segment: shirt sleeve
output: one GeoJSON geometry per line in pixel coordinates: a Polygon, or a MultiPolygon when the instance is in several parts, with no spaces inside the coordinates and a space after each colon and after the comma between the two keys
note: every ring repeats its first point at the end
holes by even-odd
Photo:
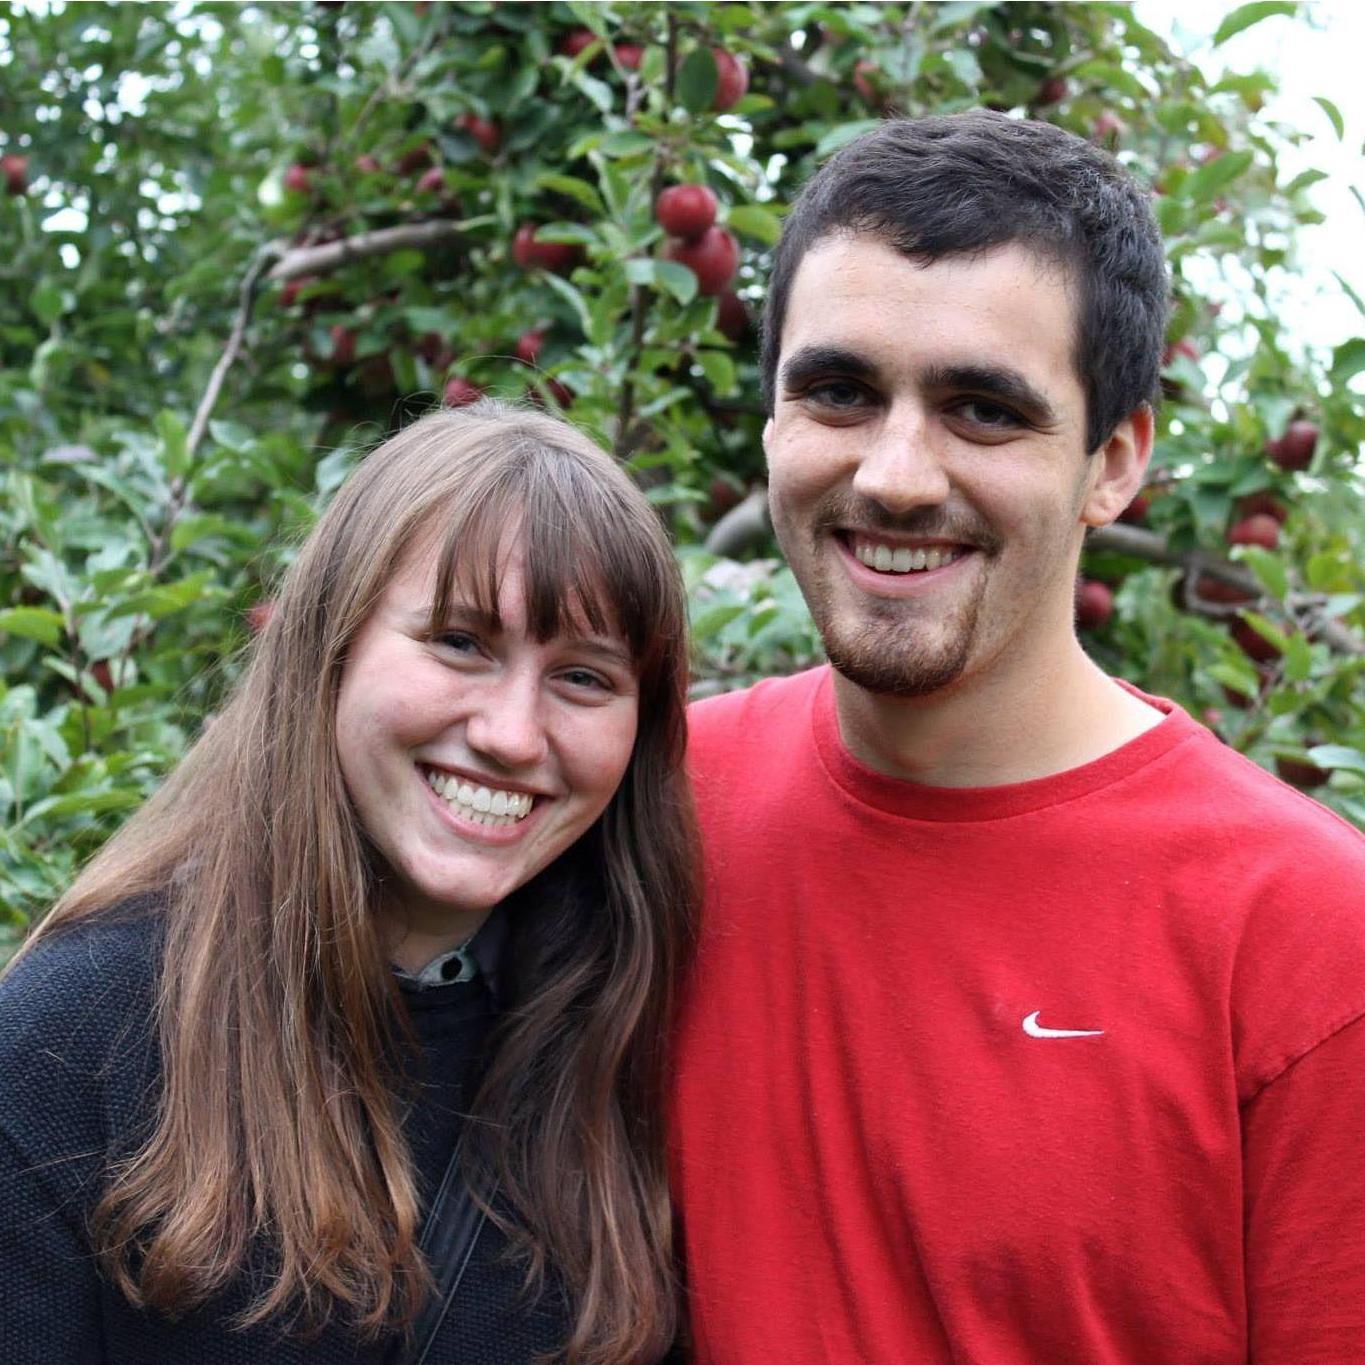
{"type": "Polygon", "coordinates": [[[79,1232],[78,1216],[44,1178],[41,1164],[29,1159],[4,1131],[0,1129],[0,1360],[7,1365],[49,1365],[56,1361],[80,1362],[84,1365],[101,1365],[106,1360],[100,1323],[97,1263],[79,1232]]]}
{"type": "Polygon", "coordinates": [[[1250,1354],[1252,1365],[1341,1365],[1342,1361],[1365,1360],[1365,1018],[1359,1018],[1328,1037],[1270,1082],[1243,1109],[1243,1128],[1246,1211],[1246,1269],[1250,1354]]]}

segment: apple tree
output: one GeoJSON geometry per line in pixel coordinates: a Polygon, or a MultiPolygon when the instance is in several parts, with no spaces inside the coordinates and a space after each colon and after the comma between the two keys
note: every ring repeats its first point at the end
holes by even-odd
{"type": "MultiPolygon", "coordinates": [[[[1316,174],[1283,175],[1279,160],[1300,135],[1262,116],[1271,80],[1257,71],[1209,79],[1122,6],[1045,4],[563,3],[52,4],[0,13],[0,275],[0,912],[13,929],[39,911],[204,727],[269,610],[272,587],[318,507],[368,445],[435,402],[459,405],[486,393],[566,411],[628,465],[672,528],[693,594],[698,691],[730,687],[817,660],[819,642],[765,522],[756,345],[766,263],[787,206],[816,162],[880,118],[985,105],[1053,120],[1110,148],[1153,187],[1177,288],[1158,448],[1149,484],[1119,524],[1089,542],[1077,613],[1090,649],[1112,671],[1179,700],[1235,746],[1365,825],[1365,588],[1359,508],[1365,340],[1330,349],[1282,333],[1275,310],[1316,174]]],[[[1256,3],[1227,13],[1225,34],[1295,6],[1256,3]]]]}

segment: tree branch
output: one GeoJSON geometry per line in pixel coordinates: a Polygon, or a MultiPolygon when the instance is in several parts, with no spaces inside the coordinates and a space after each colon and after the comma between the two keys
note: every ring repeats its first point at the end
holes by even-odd
{"type": "Polygon", "coordinates": [[[715,555],[732,558],[742,551],[765,539],[770,529],[766,489],[759,487],[753,490],[740,502],[721,517],[711,528],[704,542],[704,550],[715,555]]]}
{"type": "Polygon", "coordinates": [[[449,220],[430,220],[374,230],[323,244],[277,249],[279,259],[267,277],[272,281],[285,281],[303,276],[329,273],[356,261],[409,248],[425,248],[438,245],[459,236],[459,224],[449,220]]]}

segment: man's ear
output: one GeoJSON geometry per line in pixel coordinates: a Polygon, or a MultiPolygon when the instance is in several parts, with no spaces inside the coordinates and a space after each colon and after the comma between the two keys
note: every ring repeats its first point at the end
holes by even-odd
{"type": "Polygon", "coordinates": [[[1088,527],[1100,527],[1113,522],[1141,489],[1152,452],[1154,429],[1154,415],[1151,406],[1144,404],[1120,422],[1106,442],[1088,458],[1096,463],[1079,519],[1088,527]]]}

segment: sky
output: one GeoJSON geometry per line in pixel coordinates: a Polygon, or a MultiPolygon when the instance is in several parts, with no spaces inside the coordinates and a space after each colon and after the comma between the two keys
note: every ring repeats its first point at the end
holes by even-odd
{"type": "Polygon", "coordinates": [[[1365,319],[1331,274],[1335,269],[1365,298],[1365,210],[1349,191],[1352,184],[1365,193],[1365,84],[1360,73],[1365,53],[1365,7],[1356,0],[1312,0],[1303,7],[1307,19],[1276,16],[1265,19],[1213,50],[1211,39],[1222,19],[1239,6],[1226,0],[1137,0],[1135,11],[1144,25],[1165,36],[1212,78],[1225,68],[1236,70],[1263,68],[1275,76],[1280,89],[1260,113],[1264,121],[1281,122],[1312,137],[1301,149],[1291,149],[1280,159],[1284,180],[1311,166],[1328,172],[1329,178],[1312,187],[1312,199],[1327,221],[1301,230],[1299,267],[1283,276],[1279,315],[1289,334],[1313,347],[1330,347],[1365,333],[1365,319]],[[1345,135],[1340,140],[1313,96],[1331,99],[1343,116],[1345,135]]]}

